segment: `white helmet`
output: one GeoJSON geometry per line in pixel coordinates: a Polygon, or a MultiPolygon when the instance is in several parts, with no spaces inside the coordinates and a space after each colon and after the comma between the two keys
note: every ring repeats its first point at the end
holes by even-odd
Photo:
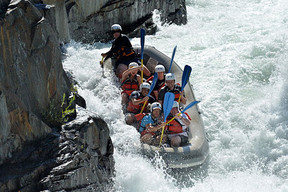
{"type": "Polygon", "coordinates": [[[145,88],[150,90],[150,84],[146,82],[145,82],[141,84],[140,87],[140,92],[142,92],[142,89],[145,88]]]}
{"type": "Polygon", "coordinates": [[[138,63],[134,62],[131,62],[129,65],[129,69],[134,67],[138,67],[139,66],[138,63]]]}
{"type": "Polygon", "coordinates": [[[174,101],[172,108],[177,107],[178,111],[179,109],[179,105],[177,101],[174,101]]]}
{"type": "Polygon", "coordinates": [[[121,32],[122,31],[122,27],[118,24],[113,24],[111,27],[111,31],[114,32],[112,31],[117,31],[121,32]]]}
{"type": "Polygon", "coordinates": [[[151,104],[150,109],[151,113],[152,113],[154,109],[160,109],[161,111],[162,107],[161,109],[161,104],[159,102],[155,102],[151,104]]]}
{"type": "Polygon", "coordinates": [[[170,80],[175,80],[175,77],[173,73],[167,73],[165,76],[165,81],[170,80]]]}
{"type": "Polygon", "coordinates": [[[156,65],[155,68],[155,72],[165,72],[165,67],[162,65],[156,65]]]}

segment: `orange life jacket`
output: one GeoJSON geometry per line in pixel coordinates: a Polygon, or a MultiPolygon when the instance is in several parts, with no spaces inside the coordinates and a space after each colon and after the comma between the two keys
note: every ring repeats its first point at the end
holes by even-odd
{"type": "Polygon", "coordinates": [[[123,82],[121,86],[122,90],[123,90],[122,93],[126,93],[127,94],[130,96],[132,92],[139,89],[138,81],[137,80],[137,76],[135,75],[132,81],[130,78],[128,78],[125,80],[123,82]]]}
{"type": "Polygon", "coordinates": [[[174,134],[181,133],[183,132],[182,125],[178,121],[174,119],[175,120],[172,120],[166,127],[167,132],[168,130],[168,134],[174,134]]]}
{"type": "Polygon", "coordinates": [[[148,114],[146,113],[138,113],[140,114],[136,114],[135,117],[137,121],[141,124],[141,122],[144,116],[148,114]]]}
{"type": "MultiPolygon", "coordinates": [[[[141,103],[138,105],[133,105],[132,101],[130,100],[128,103],[127,110],[128,112],[135,113],[135,114],[140,113],[141,110],[144,104],[145,103],[141,103]]],[[[146,112],[147,110],[147,105],[148,107],[147,103],[146,106],[145,106],[143,111],[146,112]]],[[[142,99],[144,98],[141,93],[140,97],[136,98],[138,99],[142,99]]]]}
{"type": "MultiPolygon", "coordinates": [[[[181,128],[185,125],[181,125],[181,123],[176,119],[172,120],[166,127],[166,130],[168,130],[168,134],[174,134],[181,133],[183,132],[183,128],[181,128]]],[[[174,117],[169,115],[167,118],[167,121],[171,120],[174,117]]],[[[184,113],[187,117],[190,121],[191,119],[191,118],[185,111],[184,113]]]]}
{"type": "Polygon", "coordinates": [[[161,89],[164,89],[165,93],[170,92],[174,94],[175,96],[174,101],[178,101],[179,100],[181,88],[179,83],[176,83],[173,89],[174,90],[168,90],[170,89],[166,86],[163,88],[161,89]]]}

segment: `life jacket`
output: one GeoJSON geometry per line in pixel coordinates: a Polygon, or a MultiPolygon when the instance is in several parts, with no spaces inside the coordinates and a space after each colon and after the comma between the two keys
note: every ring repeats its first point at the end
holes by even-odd
{"type": "MultiPolygon", "coordinates": [[[[141,103],[138,105],[133,105],[132,100],[131,102],[131,98],[130,101],[128,103],[127,110],[128,112],[135,113],[135,114],[140,113],[141,110],[144,104],[145,103],[141,103]]],[[[144,98],[142,94],[138,93],[140,94],[136,96],[138,97],[133,97],[137,99],[142,99],[144,98]]],[[[147,103],[146,106],[145,106],[143,111],[147,111],[147,103]]]]}
{"type": "Polygon", "coordinates": [[[122,83],[121,87],[123,91],[121,92],[124,93],[125,93],[129,95],[130,96],[132,92],[139,89],[138,81],[137,80],[137,76],[135,75],[132,81],[130,78],[128,78],[122,82],[122,83]]]}
{"type": "Polygon", "coordinates": [[[180,96],[181,87],[179,83],[176,83],[174,86],[173,90],[168,90],[170,89],[166,86],[162,88],[162,90],[163,88],[165,93],[169,92],[173,93],[175,97],[174,100],[174,101],[178,101],[180,96]]]}
{"type": "Polygon", "coordinates": [[[132,55],[136,53],[135,52],[132,47],[122,46],[121,47],[118,51],[116,55],[117,55],[116,59],[118,60],[123,57],[127,57],[132,55]]]}
{"type": "Polygon", "coordinates": [[[142,120],[145,115],[147,115],[147,113],[138,113],[140,114],[136,114],[135,117],[138,122],[141,123],[142,120]]]}
{"type": "MultiPolygon", "coordinates": [[[[176,119],[172,120],[166,127],[166,131],[167,129],[168,134],[173,134],[182,133],[183,131],[183,129],[181,123],[176,119]]],[[[168,115],[167,121],[171,120],[174,117],[170,116],[170,118],[168,115]]]]}

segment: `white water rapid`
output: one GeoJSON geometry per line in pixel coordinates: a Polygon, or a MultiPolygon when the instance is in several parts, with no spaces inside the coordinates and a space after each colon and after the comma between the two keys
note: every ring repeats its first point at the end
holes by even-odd
{"type": "MultiPolygon", "coordinates": [[[[190,80],[197,98],[202,101],[198,106],[202,109],[205,128],[208,135],[210,148],[210,157],[204,166],[195,169],[175,170],[167,170],[160,159],[156,158],[153,163],[141,154],[135,146],[139,145],[139,135],[134,128],[125,124],[120,102],[120,91],[116,85],[110,72],[106,70],[104,79],[99,63],[101,59],[100,54],[108,50],[112,44],[96,43],[92,46],[73,42],[66,47],[68,56],[64,62],[64,68],[72,73],[79,85],[78,91],[86,100],[89,110],[99,115],[108,123],[115,150],[116,171],[115,184],[116,191],[130,192],[159,191],[232,192],[288,192],[288,55],[288,0],[186,0],[188,15],[188,24],[180,26],[172,25],[158,26],[159,30],[156,35],[145,37],[145,44],[151,45],[170,56],[176,44],[177,50],[174,60],[183,68],[188,63],[193,69],[190,80]]],[[[140,38],[130,39],[133,45],[140,44],[140,38]]],[[[154,20],[159,23],[157,13],[154,13],[154,20]]]]}

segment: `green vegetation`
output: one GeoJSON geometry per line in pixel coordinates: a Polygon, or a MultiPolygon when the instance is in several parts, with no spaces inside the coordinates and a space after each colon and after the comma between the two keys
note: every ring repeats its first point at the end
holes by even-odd
{"type": "Polygon", "coordinates": [[[63,124],[69,121],[70,116],[74,114],[75,112],[75,107],[73,107],[73,103],[76,99],[75,93],[73,91],[72,94],[68,99],[68,105],[66,105],[66,94],[64,93],[63,95],[61,107],[62,109],[62,113],[61,118],[62,124],[63,124]]]}
{"type": "Polygon", "coordinates": [[[41,113],[44,121],[50,126],[53,127],[60,127],[61,125],[66,123],[74,117],[76,112],[75,107],[75,102],[76,98],[77,90],[74,86],[71,86],[71,94],[68,98],[64,92],[62,99],[61,106],[59,102],[57,102],[55,98],[51,100],[48,107],[45,111],[46,112],[41,113]]]}

